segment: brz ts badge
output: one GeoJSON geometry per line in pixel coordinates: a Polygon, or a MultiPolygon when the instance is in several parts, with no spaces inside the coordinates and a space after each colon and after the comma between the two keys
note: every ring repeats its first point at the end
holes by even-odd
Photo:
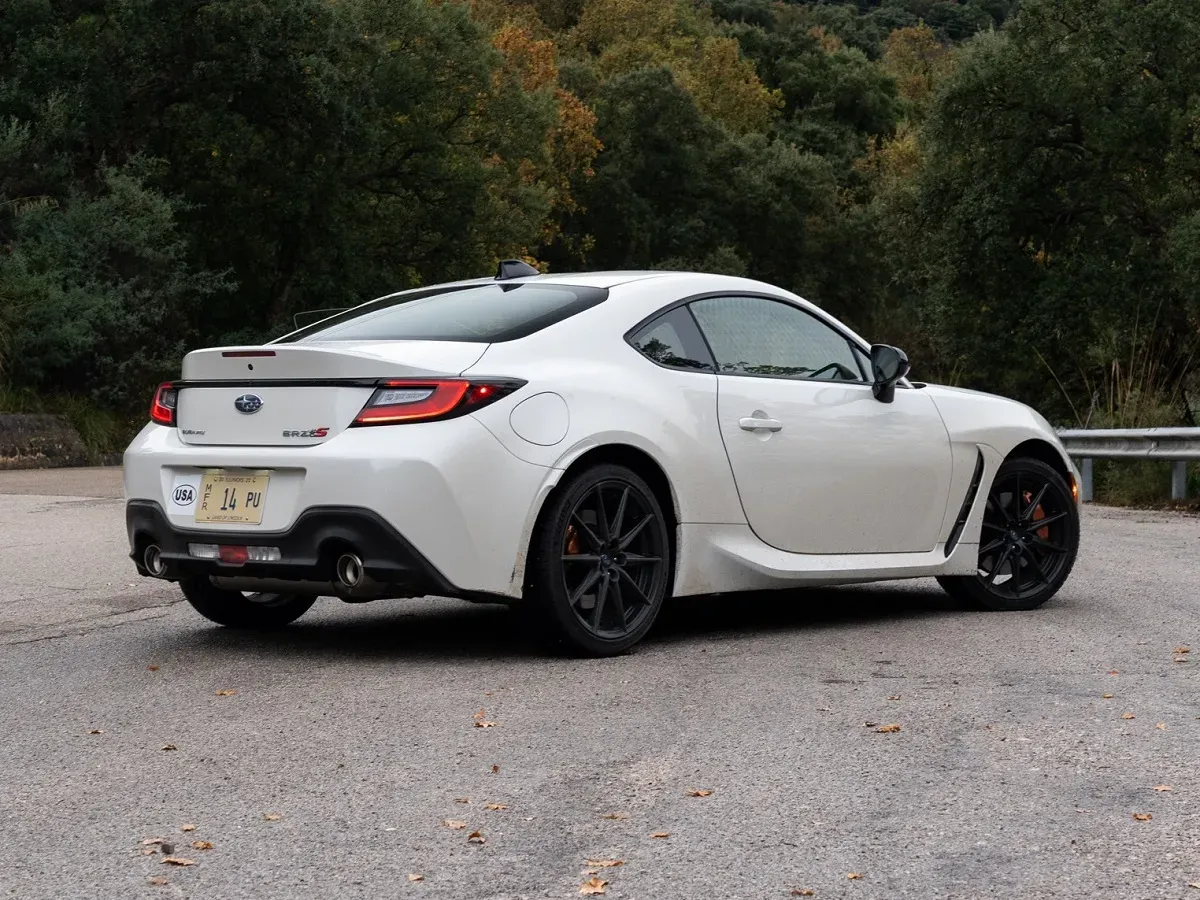
{"type": "Polygon", "coordinates": [[[299,430],[284,430],[281,435],[286,438],[323,438],[328,435],[329,427],[327,426],[303,431],[299,430]]]}
{"type": "Polygon", "coordinates": [[[234,404],[236,409],[243,414],[252,414],[256,413],[262,408],[263,404],[262,398],[255,394],[244,394],[235,399],[234,404]]]}

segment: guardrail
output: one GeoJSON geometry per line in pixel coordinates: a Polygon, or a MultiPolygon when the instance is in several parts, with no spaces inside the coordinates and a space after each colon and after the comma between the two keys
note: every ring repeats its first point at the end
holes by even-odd
{"type": "Polygon", "coordinates": [[[1082,500],[1090,502],[1093,498],[1093,459],[1152,459],[1172,462],[1172,500],[1185,500],[1187,493],[1187,461],[1200,461],[1200,428],[1149,428],[1145,429],[1072,429],[1058,431],[1059,436],[1069,454],[1080,462],[1082,500]]]}

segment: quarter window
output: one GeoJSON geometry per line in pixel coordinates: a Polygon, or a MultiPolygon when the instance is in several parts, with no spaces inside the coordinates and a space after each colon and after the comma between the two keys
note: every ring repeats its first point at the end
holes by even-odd
{"type": "Polygon", "coordinates": [[[786,302],[759,297],[729,296],[696,300],[690,307],[715,357],[719,373],[828,381],[865,382],[865,376],[850,340],[811,314],[786,302]]]}
{"type": "Polygon", "coordinates": [[[686,308],[678,307],[653,320],[629,338],[631,344],[644,355],[660,365],[671,368],[713,372],[715,367],[694,320],[686,308]]]}

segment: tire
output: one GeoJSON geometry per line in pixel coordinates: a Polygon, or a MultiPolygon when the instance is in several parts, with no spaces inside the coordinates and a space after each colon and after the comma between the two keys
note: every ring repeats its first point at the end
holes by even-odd
{"type": "Polygon", "coordinates": [[[988,494],[981,531],[978,570],[974,576],[941,576],[937,580],[948,594],[966,607],[994,611],[1031,610],[1042,606],[1056,594],[1066,580],[1076,560],[1080,535],[1079,510],[1065,479],[1047,463],[1029,457],[1006,460],[998,470],[988,494]]]}
{"type": "Polygon", "coordinates": [[[600,657],[621,654],[636,645],[652,627],[670,590],[673,569],[670,532],[662,509],[650,487],[637,473],[621,465],[599,464],[574,475],[552,495],[541,517],[531,544],[524,605],[530,621],[543,641],[577,655],[600,657]]]}
{"type": "Polygon", "coordinates": [[[179,582],[183,595],[196,611],[209,620],[227,627],[249,630],[273,630],[290,624],[310,609],[318,597],[283,594],[250,594],[219,588],[206,576],[193,576],[179,582]]]}

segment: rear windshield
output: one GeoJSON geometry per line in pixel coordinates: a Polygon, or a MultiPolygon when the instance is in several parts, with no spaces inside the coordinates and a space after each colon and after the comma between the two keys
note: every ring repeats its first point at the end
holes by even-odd
{"type": "Polygon", "coordinates": [[[496,283],[412,291],[383,298],[337,315],[281,338],[278,342],[414,340],[495,343],[522,338],[598,304],[607,298],[607,289],[536,283],[496,283]]]}

